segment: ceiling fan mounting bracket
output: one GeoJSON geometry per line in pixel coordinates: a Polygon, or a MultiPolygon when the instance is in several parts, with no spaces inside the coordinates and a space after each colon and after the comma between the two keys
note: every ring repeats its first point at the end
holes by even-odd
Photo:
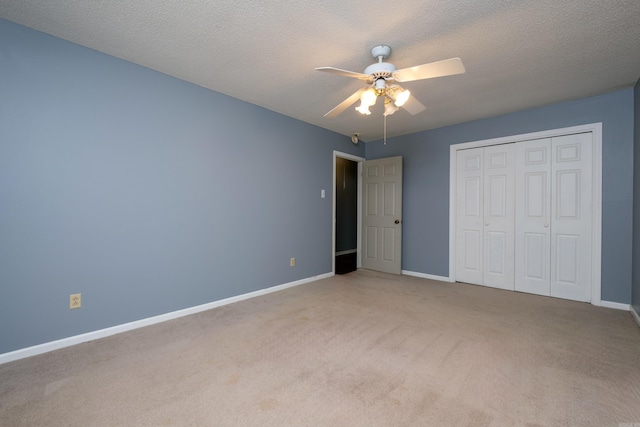
{"type": "Polygon", "coordinates": [[[380,45],[373,47],[371,50],[371,55],[380,62],[385,59],[388,58],[391,52],[391,48],[389,46],[385,45],[380,45]]]}

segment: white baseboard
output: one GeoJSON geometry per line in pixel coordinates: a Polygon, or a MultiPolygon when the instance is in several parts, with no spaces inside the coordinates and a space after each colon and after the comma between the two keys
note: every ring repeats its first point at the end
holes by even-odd
{"type": "Polygon", "coordinates": [[[626,304],[614,302],[606,301],[603,300],[600,302],[600,306],[608,308],[616,309],[626,311],[630,311],[631,306],[629,305],[631,304],[626,304]]]}
{"type": "MultiPolygon", "coordinates": [[[[640,315],[632,308],[634,307],[629,304],[620,303],[607,301],[601,300],[599,305],[603,307],[621,310],[626,311],[631,311],[635,316],[638,323],[640,326],[640,315]]],[[[428,279],[440,281],[453,283],[454,282],[450,277],[439,276],[416,272],[406,270],[402,270],[403,275],[411,276],[428,279]]]]}
{"type": "Polygon", "coordinates": [[[422,278],[452,283],[454,281],[449,278],[450,277],[439,276],[422,273],[405,270],[402,270],[402,274],[404,275],[422,278]]]}
{"type": "Polygon", "coordinates": [[[640,314],[638,313],[633,305],[632,304],[630,310],[633,315],[638,326],[640,326],[640,314]]]}
{"type": "Polygon", "coordinates": [[[131,322],[62,339],[25,348],[2,354],[0,354],[0,364],[6,363],[20,359],[33,356],[66,347],[106,337],[120,333],[182,317],[244,300],[261,296],[311,282],[334,276],[334,272],[324,274],[244,294],[160,315],[131,322]]]}

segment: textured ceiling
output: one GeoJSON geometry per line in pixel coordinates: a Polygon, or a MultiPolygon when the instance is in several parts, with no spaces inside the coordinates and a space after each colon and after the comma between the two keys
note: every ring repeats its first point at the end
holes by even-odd
{"type": "Polygon", "coordinates": [[[383,130],[382,102],[374,107],[372,116],[362,116],[351,107],[337,118],[327,119],[322,116],[363,85],[359,80],[315,71],[316,67],[329,66],[361,72],[374,61],[369,52],[374,45],[389,44],[393,50],[388,61],[401,68],[459,56],[468,71],[464,74],[402,84],[428,108],[414,117],[402,110],[387,119],[388,136],[395,136],[597,94],[631,86],[640,78],[640,0],[409,0],[397,2],[366,0],[176,0],[159,2],[155,0],[0,0],[0,17],[91,48],[346,135],[361,133],[363,140],[381,139],[383,130]]]}

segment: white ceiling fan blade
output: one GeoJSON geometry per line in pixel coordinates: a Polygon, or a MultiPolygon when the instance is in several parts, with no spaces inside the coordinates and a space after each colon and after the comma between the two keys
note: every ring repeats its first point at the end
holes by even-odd
{"type": "Polygon", "coordinates": [[[430,63],[402,69],[398,70],[393,73],[393,78],[399,82],[406,82],[424,79],[460,74],[465,73],[465,68],[460,58],[451,58],[449,59],[430,63]]]}
{"type": "Polygon", "coordinates": [[[336,117],[349,107],[359,100],[362,93],[368,89],[368,86],[360,89],[354,93],[335,107],[330,111],[324,115],[324,117],[331,118],[336,117]]]}
{"type": "Polygon", "coordinates": [[[320,67],[315,70],[320,71],[327,72],[353,78],[357,78],[364,81],[371,82],[372,80],[371,76],[366,74],[345,70],[340,69],[332,67],[320,67]]]}
{"type": "Polygon", "coordinates": [[[402,107],[403,108],[412,115],[415,115],[425,110],[426,108],[425,106],[412,95],[411,95],[407,101],[402,107]]]}

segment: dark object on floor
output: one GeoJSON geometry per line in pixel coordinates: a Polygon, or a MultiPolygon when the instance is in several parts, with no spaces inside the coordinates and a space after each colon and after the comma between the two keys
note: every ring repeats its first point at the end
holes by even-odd
{"type": "Polygon", "coordinates": [[[335,262],[335,274],[345,274],[356,270],[357,266],[357,253],[353,253],[337,256],[336,255],[335,262]]]}

